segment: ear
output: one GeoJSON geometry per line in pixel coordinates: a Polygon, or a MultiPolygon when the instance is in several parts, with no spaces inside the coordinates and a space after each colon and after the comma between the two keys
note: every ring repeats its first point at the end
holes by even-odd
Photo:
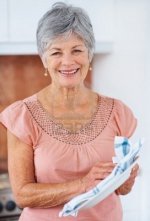
{"type": "Polygon", "coordinates": [[[44,68],[47,68],[47,59],[45,53],[44,53],[41,58],[42,62],[44,66],[44,68]]]}

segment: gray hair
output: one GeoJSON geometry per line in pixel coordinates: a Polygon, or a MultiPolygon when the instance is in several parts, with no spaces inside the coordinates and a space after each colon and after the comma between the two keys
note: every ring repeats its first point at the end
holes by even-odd
{"type": "Polygon", "coordinates": [[[53,4],[52,8],[43,15],[38,24],[36,36],[37,38],[37,46],[39,54],[42,58],[42,56],[50,42],[56,38],[60,36],[70,36],[71,33],[75,34],[81,38],[84,42],[88,50],[90,60],[92,60],[93,55],[95,47],[95,40],[92,25],[89,17],[85,11],[81,8],[72,6],[62,2],[58,2],[54,4],[53,4]]]}

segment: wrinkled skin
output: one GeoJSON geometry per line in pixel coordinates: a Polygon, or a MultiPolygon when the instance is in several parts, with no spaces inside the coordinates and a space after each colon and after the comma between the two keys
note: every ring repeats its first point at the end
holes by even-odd
{"type": "Polygon", "coordinates": [[[130,175],[129,179],[116,190],[116,193],[120,195],[124,195],[128,194],[131,190],[134,184],[135,180],[136,176],[137,177],[139,170],[139,166],[137,163],[133,168],[130,175]]]}

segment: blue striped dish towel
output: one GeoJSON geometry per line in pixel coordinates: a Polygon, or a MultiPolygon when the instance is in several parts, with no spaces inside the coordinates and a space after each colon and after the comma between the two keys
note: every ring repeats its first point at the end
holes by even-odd
{"type": "Polygon", "coordinates": [[[87,192],[79,195],[75,197],[67,203],[64,206],[62,210],[59,214],[59,217],[72,215],[70,216],[77,216],[79,210],[86,209],[94,206],[105,198],[112,193],[129,178],[132,167],[134,166],[137,160],[139,152],[144,142],[144,140],[143,139],[139,139],[134,145],[125,137],[116,136],[114,142],[115,152],[116,156],[112,159],[114,163],[116,163],[115,167],[109,176],[107,176],[104,180],[99,182],[94,188],[87,192]]]}

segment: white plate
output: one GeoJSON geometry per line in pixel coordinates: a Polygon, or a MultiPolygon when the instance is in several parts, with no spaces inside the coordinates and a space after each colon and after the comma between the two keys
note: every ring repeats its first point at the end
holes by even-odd
{"type": "Polygon", "coordinates": [[[99,194],[97,193],[93,198],[92,196],[89,200],[82,204],[82,207],[78,210],[82,209],[86,209],[94,206],[98,203],[100,202],[115,191],[118,188],[129,178],[132,168],[134,167],[137,162],[137,159],[128,169],[121,174],[115,177],[114,178],[112,182],[108,184],[107,185],[106,189],[105,189],[101,192],[99,194]]]}

